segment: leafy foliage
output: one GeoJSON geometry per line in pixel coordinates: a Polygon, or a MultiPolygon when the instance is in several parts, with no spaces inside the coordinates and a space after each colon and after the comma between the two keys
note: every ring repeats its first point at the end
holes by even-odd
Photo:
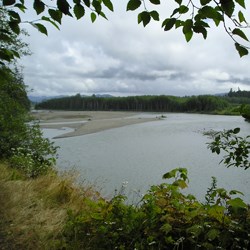
{"type": "MultiPolygon", "coordinates": [[[[205,40],[209,30],[212,25],[211,21],[218,27],[221,23],[225,31],[233,41],[236,49],[241,57],[248,54],[249,46],[249,40],[245,29],[249,27],[244,13],[246,10],[245,0],[231,0],[223,1],[201,0],[199,2],[191,0],[172,0],[177,6],[172,10],[172,14],[166,17],[161,20],[158,6],[165,4],[158,0],[128,0],[127,7],[127,11],[135,11],[142,9],[139,13],[137,18],[139,25],[141,22],[145,28],[151,21],[161,21],[161,25],[164,31],[181,28],[183,34],[187,42],[191,40],[194,34],[201,34],[205,40]]],[[[69,16],[78,19],[84,18],[89,14],[91,22],[95,22],[98,15],[106,19],[105,10],[114,11],[112,0],[75,0],[72,2],[67,0],[53,1],[52,6],[50,1],[43,0],[33,0],[33,6],[32,6],[39,18],[38,20],[28,22],[42,33],[48,36],[47,28],[43,23],[49,22],[59,30],[63,16],[69,16]]],[[[0,27],[1,33],[0,42],[4,41],[11,40],[10,30],[17,35],[20,33],[20,25],[22,21],[19,11],[26,12],[27,6],[23,0],[3,0],[0,6],[1,11],[6,11],[5,21],[8,23],[8,28],[0,27]]],[[[9,48],[1,45],[0,50],[0,57],[1,63],[8,62],[19,56],[18,50],[9,48]]]]}
{"type": "Polygon", "coordinates": [[[56,148],[48,139],[44,139],[38,125],[34,124],[28,124],[29,115],[28,114],[30,104],[27,95],[25,86],[23,83],[21,74],[17,69],[15,73],[6,67],[0,67],[0,97],[1,95],[0,104],[0,158],[5,158],[10,159],[12,166],[23,170],[26,175],[30,177],[34,177],[45,173],[52,168],[55,163],[56,148]]]}
{"type": "Polygon", "coordinates": [[[29,103],[23,82],[18,72],[14,73],[8,68],[2,67],[4,68],[0,68],[0,94],[1,98],[0,101],[0,157],[7,157],[11,155],[11,148],[14,148],[19,145],[23,139],[23,135],[25,135],[26,127],[25,123],[27,118],[27,112],[29,108],[29,103]],[[15,135],[15,134],[19,134],[19,138],[15,135]]]}
{"type": "Polygon", "coordinates": [[[26,35],[28,34],[23,30],[19,28],[19,26],[12,20],[17,20],[21,21],[19,16],[16,12],[11,10],[7,11],[6,9],[0,7],[0,66],[4,61],[8,62],[13,61],[16,59],[14,58],[19,58],[22,56],[29,55],[30,53],[27,44],[20,39],[17,33],[20,33],[26,35]],[[12,31],[15,30],[16,32],[12,31]]]}
{"type": "Polygon", "coordinates": [[[112,200],[108,201],[101,199],[97,201],[89,199],[84,200],[85,208],[75,214],[72,210],[68,212],[68,221],[64,230],[65,242],[73,249],[101,249],[121,249],[194,249],[198,248],[205,249],[230,249],[243,248],[247,249],[250,245],[249,237],[250,221],[250,213],[249,208],[240,197],[234,196],[242,194],[235,190],[228,192],[224,189],[217,187],[215,178],[206,195],[206,203],[204,204],[196,200],[195,196],[182,194],[180,190],[184,188],[188,185],[187,170],[182,168],[171,170],[163,176],[166,180],[174,179],[172,183],[166,182],[156,186],[152,186],[143,197],[139,206],[125,204],[126,197],[119,195],[115,196],[112,200]]]}
{"type": "Polygon", "coordinates": [[[237,167],[241,167],[247,170],[250,166],[249,158],[250,146],[250,139],[249,141],[250,136],[243,138],[237,135],[240,131],[240,128],[234,128],[236,129],[229,130],[225,130],[221,132],[209,131],[211,132],[205,133],[208,135],[212,137],[213,141],[212,142],[208,144],[208,148],[214,153],[220,154],[223,150],[226,154],[223,160],[222,161],[225,165],[227,167],[233,166],[237,167]]]}
{"type": "Polygon", "coordinates": [[[249,121],[250,123],[250,105],[249,104],[247,105],[243,104],[244,105],[241,105],[240,109],[241,115],[247,120],[245,121],[249,121]]]}
{"type": "Polygon", "coordinates": [[[57,147],[53,146],[53,144],[48,139],[44,138],[39,126],[35,124],[36,125],[31,125],[26,127],[26,134],[24,139],[19,147],[12,148],[12,155],[10,159],[10,165],[21,170],[27,177],[31,177],[33,178],[45,174],[55,166],[56,160],[55,156],[56,154],[57,147]]]}
{"type": "MultiPolygon", "coordinates": [[[[215,1],[207,0],[202,0],[198,3],[194,1],[189,1],[175,0],[178,7],[172,10],[172,14],[162,21],[162,28],[166,31],[173,29],[182,28],[182,32],[187,42],[189,42],[192,38],[194,33],[201,34],[206,40],[208,31],[211,26],[210,20],[214,22],[217,27],[222,23],[226,32],[235,43],[235,47],[241,57],[247,55],[249,48],[247,45],[249,41],[247,36],[246,36],[244,28],[249,26],[241,9],[246,9],[245,2],[244,0],[215,1]]],[[[162,4],[160,0],[155,1],[151,0],[147,1],[143,0],[129,0],[127,7],[127,11],[132,11],[139,10],[142,6],[143,11],[138,14],[138,23],[142,22],[144,26],[148,25],[150,23],[152,10],[148,10],[151,6],[153,8],[153,12],[158,14],[156,18],[152,18],[156,21],[159,21],[159,14],[154,8],[158,5],[162,4]]]]}
{"type": "MultiPolygon", "coordinates": [[[[91,1],[87,0],[74,0],[73,3],[69,1],[65,0],[55,1],[51,6],[51,1],[47,1],[33,0],[33,8],[38,16],[38,20],[32,21],[24,21],[30,24],[43,34],[48,35],[47,29],[44,23],[48,22],[58,29],[61,24],[63,16],[75,17],[77,20],[82,18],[86,15],[87,9],[90,13],[90,17],[93,23],[95,21],[97,16],[100,16],[107,19],[103,11],[104,7],[113,12],[113,3],[109,0],[102,0],[104,1],[95,0],[91,1]]],[[[4,22],[8,24],[6,29],[6,25],[0,27],[1,34],[0,39],[1,46],[0,47],[0,62],[3,64],[12,60],[19,57],[19,49],[14,49],[2,45],[2,43],[7,41],[11,41],[13,34],[19,35],[21,31],[20,26],[23,21],[19,13],[20,11],[25,13],[27,6],[23,0],[3,0],[0,4],[0,11],[5,13],[5,16],[0,15],[0,23],[4,22]]]]}

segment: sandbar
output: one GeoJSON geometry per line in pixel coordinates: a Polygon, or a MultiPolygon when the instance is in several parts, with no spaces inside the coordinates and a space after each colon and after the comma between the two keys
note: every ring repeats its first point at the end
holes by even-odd
{"type": "Polygon", "coordinates": [[[90,134],[110,129],[122,127],[130,125],[148,122],[156,121],[162,118],[157,116],[153,117],[144,117],[143,113],[135,112],[106,111],[105,111],[33,111],[32,115],[35,120],[39,120],[41,128],[45,128],[60,129],[67,127],[74,129],[74,131],[63,134],[54,138],[63,138],[83,135],[90,134]]]}

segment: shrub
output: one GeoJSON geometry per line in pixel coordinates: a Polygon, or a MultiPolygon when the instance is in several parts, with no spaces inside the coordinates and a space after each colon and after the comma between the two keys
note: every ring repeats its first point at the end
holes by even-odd
{"type": "Polygon", "coordinates": [[[52,169],[56,162],[56,153],[57,147],[53,146],[55,145],[47,139],[43,137],[42,133],[38,125],[34,124],[35,125],[27,125],[26,131],[26,135],[25,140],[22,141],[20,147],[16,148],[13,148],[13,153],[10,159],[11,166],[21,169],[28,177],[36,177],[40,175],[48,173],[48,171],[52,169]]]}
{"type": "Polygon", "coordinates": [[[84,200],[85,208],[76,214],[69,210],[68,219],[64,232],[65,240],[70,248],[75,249],[238,249],[249,249],[250,245],[249,237],[250,225],[250,213],[249,208],[242,199],[237,196],[242,194],[237,191],[233,190],[229,192],[222,188],[218,188],[214,177],[211,187],[208,190],[206,196],[206,203],[202,203],[196,200],[195,196],[182,194],[180,190],[188,186],[187,169],[179,168],[166,173],[162,178],[167,179],[175,178],[171,184],[165,182],[159,185],[153,186],[150,189],[143,197],[139,206],[129,205],[125,205],[126,197],[119,195],[115,196],[111,201],[106,201],[102,199],[95,201],[88,199],[84,200]]]}

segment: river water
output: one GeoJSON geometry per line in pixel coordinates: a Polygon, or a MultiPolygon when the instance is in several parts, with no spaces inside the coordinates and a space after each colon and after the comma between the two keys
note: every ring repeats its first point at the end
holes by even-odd
{"type": "MultiPolygon", "coordinates": [[[[115,190],[122,190],[126,187],[126,192],[132,199],[136,199],[141,195],[152,185],[161,183],[163,174],[177,167],[183,167],[188,169],[190,182],[186,192],[193,194],[200,200],[203,201],[207,189],[211,183],[211,177],[216,176],[218,183],[218,187],[222,187],[228,190],[237,189],[245,194],[244,200],[250,203],[250,169],[246,170],[238,168],[227,168],[219,163],[223,156],[221,155],[212,154],[207,148],[207,144],[210,140],[202,134],[205,130],[218,130],[229,129],[240,127],[242,136],[250,135],[250,123],[245,122],[243,118],[238,116],[218,116],[210,115],[165,113],[166,118],[158,121],[139,124],[104,131],[93,134],[75,137],[59,139],[55,140],[56,145],[60,146],[59,152],[58,166],[59,170],[69,170],[73,168],[80,174],[80,179],[95,184],[105,197],[110,197],[114,194],[115,190]]],[[[45,130],[45,136],[52,137],[61,133],[61,131],[53,130],[45,130]]],[[[144,114],[144,116],[151,117],[160,116],[158,114],[144,114]]]]}

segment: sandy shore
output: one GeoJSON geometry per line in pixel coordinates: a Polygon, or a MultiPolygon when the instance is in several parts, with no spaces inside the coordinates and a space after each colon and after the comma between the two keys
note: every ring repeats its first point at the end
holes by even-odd
{"type": "Polygon", "coordinates": [[[102,111],[39,111],[37,112],[33,112],[32,115],[34,118],[40,121],[40,126],[43,128],[48,128],[61,129],[65,127],[73,128],[74,131],[55,137],[56,138],[61,138],[70,137],[88,134],[94,133],[105,130],[135,124],[153,121],[159,120],[159,117],[149,118],[145,118],[141,113],[133,112],[124,112],[102,111]]]}

